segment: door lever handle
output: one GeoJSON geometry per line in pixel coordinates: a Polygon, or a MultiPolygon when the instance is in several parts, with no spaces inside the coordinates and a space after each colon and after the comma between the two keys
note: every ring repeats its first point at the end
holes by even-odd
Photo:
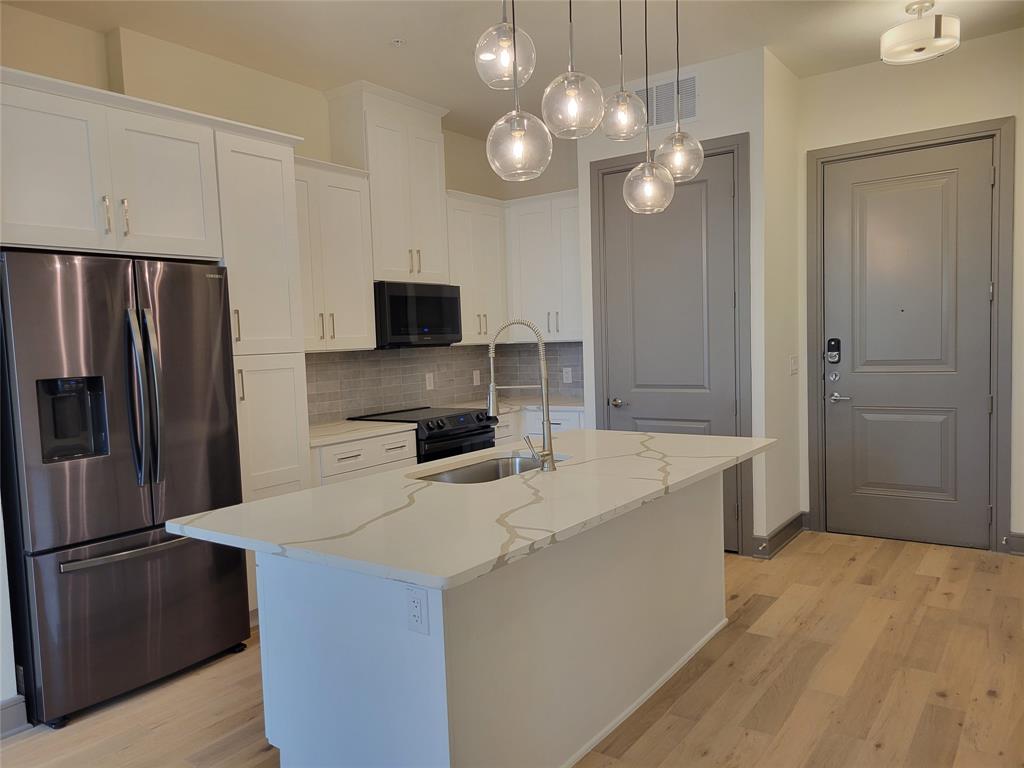
{"type": "Polygon", "coordinates": [[[852,396],[842,396],[837,392],[833,392],[828,397],[829,401],[834,404],[843,401],[848,401],[852,400],[852,396]]]}

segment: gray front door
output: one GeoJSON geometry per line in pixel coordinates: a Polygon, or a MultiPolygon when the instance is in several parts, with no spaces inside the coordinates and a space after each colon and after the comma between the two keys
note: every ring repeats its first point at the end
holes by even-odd
{"type": "MultiPolygon", "coordinates": [[[[698,178],[676,187],[674,200],[664,214],[636,215],[626,208],[621,191],[626,172],[603,175],[603,233],[607,387],[608,399],[606,424],[612,429],[693,434],[737,435],[736,338],[734,299],[735,254],[734,221],[734,154],[729,152],[708,157],[698,178]]],[[[725,548],[738,549],[737,474],[734,468],[725,475],[725,548]]]]}
{"type": "Polygon", "coordinates": [[[979,547],[989,547],[989,404],[993,142],[983,139],[827,164],[824,173],[824,337],[821,350],[827,354],[828,339],[838,340],[839,361],[824,364],[826,500],[827,529],[834,531],[979,547]]]}

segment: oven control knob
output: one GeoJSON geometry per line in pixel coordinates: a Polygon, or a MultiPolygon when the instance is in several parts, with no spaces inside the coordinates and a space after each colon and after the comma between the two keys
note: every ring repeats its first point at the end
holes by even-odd
{"type": "Polygon", "coordinates": [[[432,420],[428,420],[425,425],[427,429],[427,430],[431,430],[435,429],[436,425],[434,421],[432,420]]]}
{"type": "Polygon", "coordinates": [[[436,424],[437,428],[444,428],[446,425],[445,419],[441,418],[437,419],[436,424]]]}
{"type": "Polygon", "coordinates": [[[475,416],[477,422],[481,422],[483,421],[485,417],[485,413],[483,412],[477,412],[475,416]]]}

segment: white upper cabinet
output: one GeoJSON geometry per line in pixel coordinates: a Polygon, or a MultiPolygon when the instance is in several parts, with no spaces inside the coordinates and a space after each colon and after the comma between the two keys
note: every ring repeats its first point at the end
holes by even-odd
{"type": "Polygon", "coordinates": [[[279,144],[218,132],[216,142],[225,263],[228,271],[235,355],[304,351],[299,268],[293,149],[279,144]]]}
{"type": "Polygon", "coordinates": [[[217,259],[221,258],[221,236],[213,130],[209,127],[119,110],[110,110],[108,116],[115,209],[114,224],[123,249],[135,252],[169,254],[217,259]]]}
{"type": "Polygon", "coordinates": [[[208,126],[137,113],[7,84],[2,87],[2,189],[3,243],[220,259],[221,240],[213,130],[208,126]]]}
{"type": "Polygon", "coordinates": [[[445,111],[401,94],[361,81],[328,93],[332,138],[332,156],[335,161],[367,170],[370,176],[374,279],[405,282],[448,283],[450,278],[447,228],[443,138],[440,121],[445,111]]]}
{"type": "Polygon", "coordinates": [[[306,351],[335,351],[374,348],[376,341],[373,295],[373,254],[371,240],[369,185],[364,173],[320,162],[298,161],[296,165],[296,180],[305,344],[306,351]]]}
{"type": "Polygon", "coordinates": [[[487,343],[500,325],[507,319],[506,288],[504,207],[500,202],[449,191],[448,207],[449,249],[452,283],[460,286],[463,344],[487,343]]]}
{"type": "Polygon", "coordinates": [[[115,249],[117,244],[113,229],[113,191],[111,186],[105,107],[13,86],[5,85],[0,90],[2,105],[2,128],[0,135],[0,168],[2,227],[0,237],[4,243],[90,249],[115,249]]]}
{"type": "MultiPolygon", "coordinates": [[[[508,206],[508,291],[510,316],[528,320],[536,324],[546,340],[559,341],[580,340],[582,336],[582,311],[577,196],[575,191],[513,201],[508,206]]],[[[534,338],[525,329],[510,331],[512,340],[526,341],[534,338]]]]}

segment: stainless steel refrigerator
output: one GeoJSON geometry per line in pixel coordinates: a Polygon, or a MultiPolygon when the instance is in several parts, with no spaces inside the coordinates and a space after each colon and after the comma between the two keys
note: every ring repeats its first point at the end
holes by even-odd
{"type": "Polygon", "coordinates": [[[2,253],[3,349],[2,500],[13,613],[18,681],[32,721],[62,725],[68,714],[143,685],[235,646],[249,635],[245,561],[243,552],[165,533],[164,520],[241,502],[226,272],[219,266],[105,256],[8,251],[2,253]]]}

